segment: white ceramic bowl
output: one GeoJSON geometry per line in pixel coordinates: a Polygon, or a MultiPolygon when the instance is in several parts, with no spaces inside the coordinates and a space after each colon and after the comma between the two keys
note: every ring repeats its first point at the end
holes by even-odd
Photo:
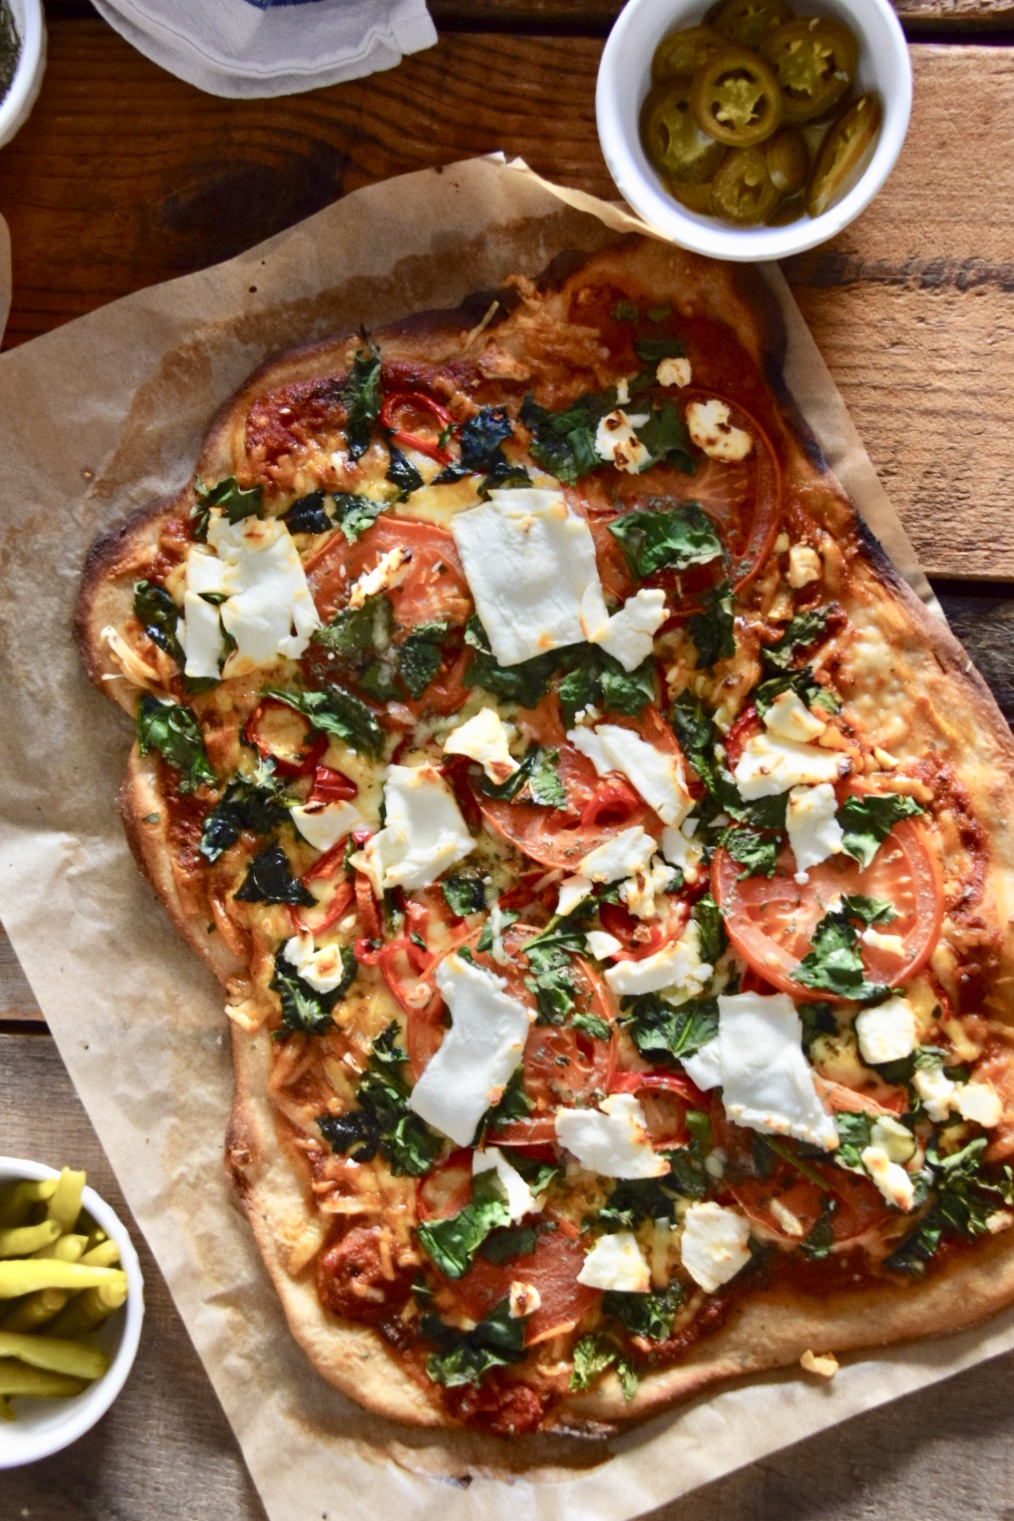
{"type": "Polygon", "coordinates": [[[911,66],[904,35],[889,0],[792,0],[795,14],[837,16],[848,25],[860,44],[856,93],[875,92],[882,102],[884,117],[876,148],[863,174],[841,201],[815,219],[805,215],[787,225],[737,228],[687,209],[669,195],[646,157],[639,138],[639,114],[651,82],[651,62],[657,44],[672,30],[701,22],[710,0],[628,0],[605,45],[598,76],[596,103],[599,138],[609,171],[625,201],[655,230],[677,245],[714,257],[735,260],[782,259],[833,237],[863,211],[885,182],[900,153],[908,125],[912,94],[911,66]]]}
{"type": "MultiPolygon", "coordinates": [[[[14,1402],[16,1421],[0,1420],[0,1470],[27,1464],[61,1450],[89,1430],[110,1407],[124,1385],[137,1353],[144,1311],[143,1282],[138,1259],[126,1229],[112,1209],[87,1185],[83,1193],[83,1207],[94,1223],[116,1241],[128,1280],[128,1298],[123,1308],[110,1316],[90,1338],[110,1354],[111,1365],[103,1376],[74,1397],[62,1399],[31,1399],[19,1397],[14,1402]]],[[[0,1187],[21,1179],[39,1179],[57,1176],[56,1169],[30,1161],[0,1157],[0,1187]]]]}
{"type": "Polygon", "coordinates": [[[0,148],[11,140],[26,120],[39,94],[46,61],[46,34],[41,0],[7,0],[21,44],[20,57],[8,92],[0,102],[0,148]]]}

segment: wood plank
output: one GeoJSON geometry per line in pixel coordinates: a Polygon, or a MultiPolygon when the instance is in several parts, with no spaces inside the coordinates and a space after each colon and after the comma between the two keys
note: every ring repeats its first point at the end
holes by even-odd
{"type": "Polygon", "coordinates": [[[0,924],[0,1024],[43,1024],[43,1016],[28,982],[21,968],[7,934],[0,924]]]}

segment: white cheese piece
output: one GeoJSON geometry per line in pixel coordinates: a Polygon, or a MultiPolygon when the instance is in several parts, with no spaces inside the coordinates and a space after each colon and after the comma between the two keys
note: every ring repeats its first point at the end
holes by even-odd
{"type": "Polygon", "coordinates": [[[403,546],[397,546],[379,557],[376,565],[359,577],[350,589],[348,607],[353,610],[361,609],[368,598],[401,582],[407,573],[412,551],[403,546]]]}
{"type": "Polygon", "coordinates": [[[577,1277],[578,1283],[609,1292],[634,1293],[648,1293],[651,1288],[651,1274],[649,1265],[643,1254],[633,1233],[628,1230],[602,1235],[587,1254],[577,1277]]]}
{"type": "Polygon", "coordinates": [[[718,1036],[701,1047],[692,1055],[681,1058],[684,1068],[691,1079],[702,1092],[708,1092],[722,1084],[721,1045],[718,1036]]]}
{"type": "Polygon", "coordinates": [[[655,856],[646,872],[621,883],[619,889],[619,897],[630,913],[643,920],[657,918],[665,905],[665,895],[674,881],[673,869],[659,856],[655,856]]]}
{"type": "Polygon", "coordinates": [[[187,591],[184,596],[183,618],[178,622],[177,635],[186,656],[184,674],[190,678],[218,679],[225,647],[218,607],[193,592],[187,591]]]}
{"type": "Polygon", "coordinates": [[[919,1043],[916,1015],[912,1006],[903,996],[895,995],[878,1005],[862,1010],[856,1017],[855,1028],[860,1054],[867,1063],[874,1065],[900,1060],[912,1054],[919,1043]]]}
{"type": "Polygon", "coordinates": [[[804,743],[817,739],[827,728],[826,723],[810,711],[795,692],[788,690],[782,692],[773,700],[764,713],[763,722],[768,731],[779,738],[804,743]]]}
{"type": "Polygon", "coordinates": [[[625,961],[608,968],[604,974],[606,982],[618,996],[628,996],[671,989],[683,998],[695,996],[703,992],[713,973],[713,965],[701,961],[698,925],[691,920],[680,938],[651,955],[636,961],[625,961]]]}
{"type": "Polygon", "coordinates": [[[596,585],[602,598],[592,534],[586,521],[570,510],[560,491],[533,488],[492,491],[489,500],[454,516],[450,525],[473,599],[497,663],[507,668],[555,649],[585,640],[581,611],[587,587],[596,585]]]}
{"type": "Polygon", "coordinates": [[[916,1149],[916,1139],[912,1132],[902,1123],[889,1115],[880,1115],[873,1121],[870,1132],[870,1144],[885,1152],[890,1161],[903,1164],[914,1156],[916,1149]]]}
{"type": "Polygon", "coordinates": [[[911,1211],[915,1202],[915,1192],[912,1178],[899,1164],[891,1161],[887,1153],[878,1147],[871,1145],[862,1150],[861,1161],[866,1171],[881,1193],[886,1202],[906,1213],[911,1211]]]}
{"type": "Polygon", "coordinates": [[[341,947],[335,941],[315,949],[312,935],[306,934],[293,937],[286,941],[281,949],[283,957],[306,983],[320,993],[331,993],[341,983],[344,973],[341,947]]]}
{"type": "Polygon", "coordinates": [[[692,885],[698,880],[704,856],[703,848],[693,840],[693,836],[696,832],[699,819],[687,817],[678,828],[667,826],[663,831],[661,839],[661,853],[666,860],[681,870],[687,883],[692,885]]]}
{"type": "Polygon", "coordinates": [[[965,1120],[978,1124],[987,1129],[995,1127],[1000,1121],[1003,1115],[1003,1104],[1001,1098],[990,1082],[971,1082],[958,1085],[955,1096],[958,1111],[965,1120]]]}
{"type": "Polygon", "coordinates": [[[692,807],[680,756],[660,749],[629,729],[619,725],[600,724],[593,729],[575,728],[568,732],[567,740],[591,760],[600,777],[615,770],[627,779],[646,803],[655,811],[666,825],[678,826],[692,807]]]}
{"type": "Polygon", "coordinates": [[[848,759],[838,752],[779,738],[763,732],[748,739],[733,773],[736,784],[744,801],[751,801],[785,792],[795,787],[832,783],[848,772],[848,759]]]}
{"type": "Polygon", "coordinates": [[[605,931],[597,930],[588,931],[585,938],[588,949],[595,958],[602,960],[609,959],[622,949],[622,942],[614,936],[605,931]]]}
{"type": "Polygon", "coordinates": [[[501,784],[519,769],[518,762],[510,755],[508,734],[498,712],[494,708],[485,707],[449,733],[443,744],[445,754],[463,755],[481,764],[487,777],[496,784],[501,784]]]}
{"type": "Polygon", "coordinates": [[[321,852],[326,852],[355,829],[364,827],[365,821],[351,802],[343,800],[332,804],[296,805],[289,810],[296,828],[302,837],[321,852]]]}
{"type": "Polygon", "coordinates": [[[590,877],[575,874],[561,881],[559,888],[559,894],[556,910],[557,915],[568,915],[589,895],[594,885],[590,877]]]}
{"type": "Polygon", "coordinates": [[[905,942],[901,936],[894,934],[885,934],[869,926],[861,932],[859,938],[864,945],[884,953],[893,955],[901,958],[905,953],[905,942]]]}
{"type": "Polygon", "coordinates": [[[735,1210],[712,1202],[692,1203],[685,1213],[681,1247],[683,1265],[693,1280],[708,1293],[712,1293],[732,1278],[751,1260],[748,1244],[750,1231],[749,1222],[735,1210]]]}
{"type": "Polygon", "coordinates": [[[831,856],[841,851],[845,833],[835,817],[838,805],[833,786],[828,782],[812,787],[797,787],[790,790],[786,818],[786,825],[789,843],[795,857],[797,868],[795,880],[800,883],[806,883],[808,869],[820,864],[831,856]]]}
{"type": "Polygon", "coordinates": [[[521,1063],[529,1027],[535,1012],[507,992],[505,982],[493,973],[452,953],[438,965],[434,979],[452,1015],[452,1025],[409,1096],[408,1107],[436,1130],[461,1146],[469,1145],[485,1112],[498,1101],[511,1077],[521,1063]]]}
{"type": "Polygon", "coordinates": [[[819,554],[810,545],[794,544],[789,551],[789,563],[787,575],[788,584],[793,588],[798,589],[820,579],[823,573],[822,564],[819,554]]]}
{"type": "Polygon", "coordinates": [[[409,890],[427,886],[472,851],[475,843],[446,782],[433,766],[408,767],[391,765],[384,784],[385,825],[354,858],[354,864],[368,875],[378,896],[391,887],[400,886],[409,890]]]}
{"type": "Polygon", "coordinates": [[[634,875],[638,872],[646,869],[655,848],[655,841],[639,824],[622,831],[588,853],[578,864],[578,874],[595,882],[606,883],[634,875]]]}
{"type": "Polygon", "coordinates": [[[202,546],[194,543],[188,551],[186,569],[186,590],[198,596],[211,595],[228,596],[232,590],[229,568],[223,559],[202,546]]]}
{"type": "Polygon", "coordinates": [[[535,1211],[542,1206],[521,1175],[496,1146],[473,1152],[472,1165],[473,1178],[494,1170],[505,1191],[507,1204],[512,1222],[516,1223],[526,1215],[535,1211]]]}
{"type": "Polygon", "coordinates": [[[804,1224],[776,1197],[772,1197],[769,1202],[769,1208],[780,1230],[785,1234],[791,1237],[801,1238],[806,1234],[804,1224]]]}
{"type": "Polygon", "coordinates": [[[508,1299],[510,1316],[516,1319],[529,1317],[541,1306],[542,1300],[538,1289],[535,1285],[519,1280],[512,1280],[510,1287],[508,1299]]]}
{"type": "Polygon", "coordinates": [[[599,613],[605,614],[604,597],[600,609],[594,587],[583,603],[582,616],[589,641],[598,644],[617,660],[629,672],[634,671],[653,651],[653,637],[667,617],[665,592],[656,588],[641,588],[612,615],[606,614],[603,622],[599,613]]]}
{"type": "MultiPolygon", "coordinates": [[[[218,589],[227,595],[219,610],[224,628],[237,643],[227,659],[222,674],[227,677],[245,675],[281,657],[297,659],[305,650],[320,622],[296,546],[284,523],[277,519],[246,518],[234,524],[213,513],[208,525],[208,542],[224,566],[218,589]]],[[[198,561],[198,578],[206,572],[198,561]]]]}
{"type": "Polygon", "coordinates": [[[507,965],[510,959],[503,942],[503,930],[507,928],[510,921],[505,921],[498,898],[490,908],[487,924],[490,938],[490,955],[495,962],[502,966],[507,965]]]}
{"type": "Polygon", "coordinates": [[[681,388],[690,384],[692,376],[691,362],[688,358],[680,356],[674,356],[663,359],[658,365],[656,371],[656,379],[658,384],[665,387],[676,387],[681,388]]]}
{"type": "Polygon", "coordinates": [[[933,1123],[943,1123],[956,1102],[956,1084],[945,1076],[941,1066],[926,1068],[917,1068],[912,1075],[912,1084],[921,1100],[927,1115],[933,1123]]]}
{"type": "Polygon", "coordinates": [[[754,442],[751,434],[731,424],[729,406],[715,397],[706,401],[693,401],[686,407],[686,422],[691,439],[709,457],[729,464],[747,459],[753,450],[754,442]]]}
{"type": "Polygon", "coordinates": [[[800,1357],[800,1366],[806,1371],[826,1379],[832,1378],[838,1372],[840,1364],[832,1353],[816,1354],[810,1349],[806,1349],[800,1357]]]}
{"type": "Polygon", "coordinates": [[[724,1106],[730,1118],[739,1125],[775,1135],[790,1135],[830,1152],[839,1145],[836,1124],[821,1103],[815,1087],[814,1074],[802,1051],[802,1024],[791,998],[783,993],[764,995],[751,992],[719,996],[719,1036],[724,1106]]]}
{"type": "Polygon", "coordinates": [[[644,426],[650,420],[647,413],[628,415],[622,408],[618,408],[601,419],[596,432],[595,447],[599,458],[614,465],[617,469],[635,475],[645,468],[650,459],[650,453],[644,444],[636,437],[636,429],[644,426]]]}
{"type": "Polygon", "coordinates": [[[598,1110],[559,1107],[556,1112],[555,1127],[558,1140],[586,1170],[617,1179],[655,1178],[670,1172],[669,1162],[654,1152],[641,1105],[635,1095],[618,1093],[605,1098],[598,1110]]]}

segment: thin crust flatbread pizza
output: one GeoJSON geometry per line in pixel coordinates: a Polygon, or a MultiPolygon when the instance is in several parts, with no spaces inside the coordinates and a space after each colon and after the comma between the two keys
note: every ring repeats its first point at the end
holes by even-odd
{"type": "Polygon", "coordinates": [[[224,985],[237,1074],[226,1161],[293,1333],[323,1376],[365,1406],[418,1425],[604,1433],[723,1379],[802,1363],[801,1378],[833,1373],[839,1355],[971,1325],[1014,1300],[1014,939],[1014,748],[1007,726],[958,644],[898,577],[828,469],[781,381],[782,332],[775,304],[757,273],[637,239],[511,282],[495,298],[295,350],[267,363],[218,414],[187,488],[130,518],[93,547],[84,575],[75,630],[89,674],[136,724],[121,806],[133,852],[180,931],[224,985]]]}

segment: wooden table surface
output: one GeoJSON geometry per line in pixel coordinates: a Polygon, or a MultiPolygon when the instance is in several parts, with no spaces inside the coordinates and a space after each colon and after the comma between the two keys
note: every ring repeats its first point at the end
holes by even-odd
{"type": "MultiPolygon", "coordinates": [[[[553,180],[613,198],[594,127],[594,82],[599,55],[621,0],[429,0],[440,42],[385,74],[283,100],[224,101],[204,95],[153,66],[109,29],[85,0],[47,0],[49,61],[40,99],[27,126],[0,154],[0,209],[12,233],[14,290],[4,347],[13,347],[131,291],[227,258],[361,186],[403,172],[502,148],[553,180]]],[[[1014,719],[1014,428],[1014,0],[896,0],[911,46],[916,85],[912,127],[898,169],[873,207],[833,242],[787,263],[785,273],[950,617],[1010,719],[1014,719]]],[[[1013,1354],[788,1449],[657,1512],[668,1521],[950,1521],[959,1516],[1014,1521],[1014,1419],[1009,1412],[1013,1354]]],[[[229,1428],[153,1261],[141,1243],[149,1310],[141,1353],[127,1390],[98,1427],[59,1457],[0,1475],[1,1521],[254,1521],[265,1516],[229,1428]]],[[[113,1176],[15,959],[0,929],[0,1152],[79,1164],[113,1205],[124,1207],[113,1176]]]]}

